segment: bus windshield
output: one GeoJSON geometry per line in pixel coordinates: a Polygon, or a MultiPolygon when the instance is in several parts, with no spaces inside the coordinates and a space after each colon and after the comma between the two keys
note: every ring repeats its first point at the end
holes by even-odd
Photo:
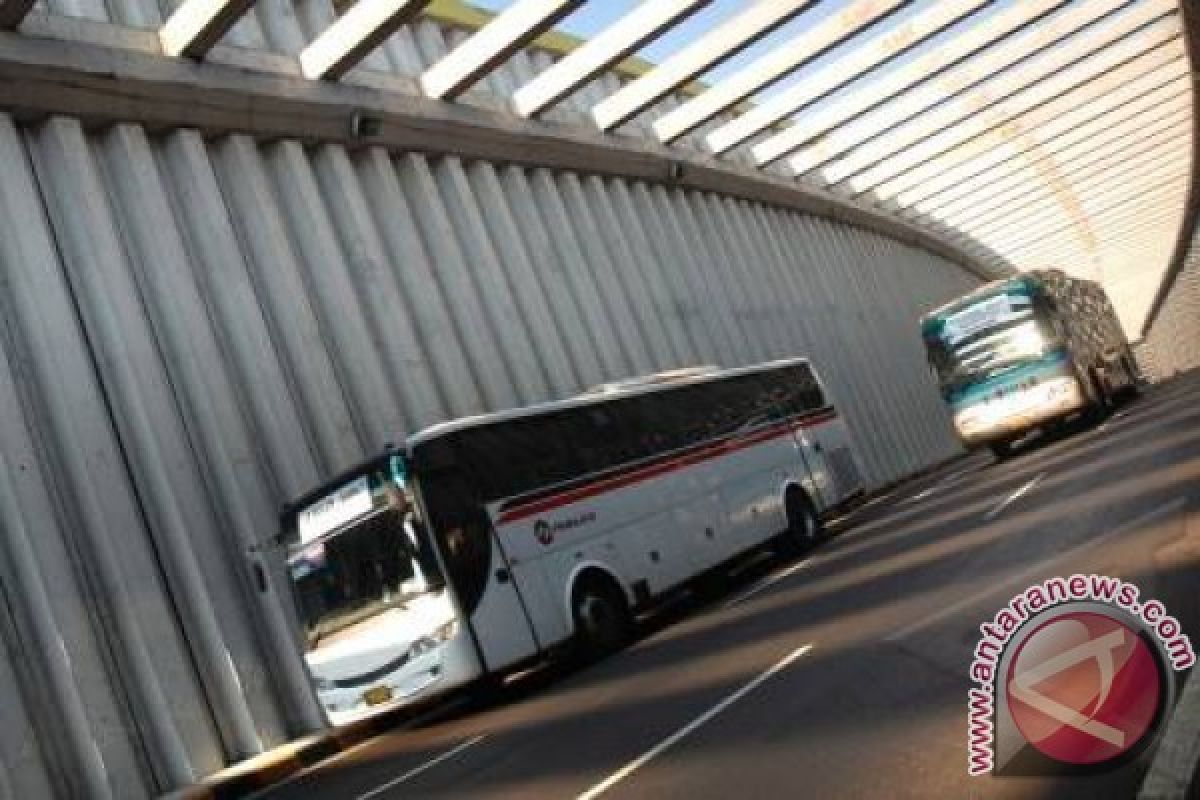
{"type": "Polygon", "coordinates": [[[376,471],[350,481],[304,509],[297,515],[297,541],[289,547],[287,565],[308,651],[391,609],[402,609],[415,598],[445,586],[428,534],[407,489],[388,472],[376,471]]]}
{"type": "Polygon", "coordinates": [[[1027,295],[1004,293],[983,298],[966,308],[929,320],[926,325],[925,338],[929,361],[942,388],[947,391],[954,391],[989,378],[1011,368],[1038,360],[1058,349],[1061,343],[1052,323],[1037,307],[1027,295]]]}

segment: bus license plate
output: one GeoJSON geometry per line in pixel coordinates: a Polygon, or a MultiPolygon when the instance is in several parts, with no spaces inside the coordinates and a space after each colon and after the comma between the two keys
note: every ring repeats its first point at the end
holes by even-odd
{"type": "Polygon", "coordinates": [[[387,686],[378,686],[367,690],[363,694],[363,700],[369,706],[379,705],[390,701],[393,697],[393,690],[387,686]]]}

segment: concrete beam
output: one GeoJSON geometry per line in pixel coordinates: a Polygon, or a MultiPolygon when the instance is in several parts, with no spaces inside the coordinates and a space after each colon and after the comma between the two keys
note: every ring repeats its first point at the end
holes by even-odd
{"type": "MultiPolygon", "coordinates": [[[[853,149],[848,156],[821,169],[823,176],[833,184],[871,170],[858,185],[875,185],[894,176],[900,168],[889,163],[891,157],[901,153],[900,164],[912,162],[914,146],[958,126],[982,125],[1014,108],[1025,110],[1036,106],[1029,98],[1048,99],[1179,34],[1178,18],[1173,17],[1138,30],[1175,9],[1175,0],[1152,0],[1106,18],[1060,44],[1025,60],[1029,49],[1000,48],[996,51],[1018,63],[997,75],[989,57],[986,71],[978,70],[981,65],[968,61],[971,89],[958,94],[945,94],[941,91],[920,93],[921,116],[911,118],[914,107],[902,102],[849,133],[842,132],[826,141],[839,148],[853,149]],[[979,84],[975,78],[988,78],[979,84]],[[936,105],[923,105],[931,99],[936,105]]],[[[1074,7],[1073,24],[1083,25],[1108,6],[1119,6],[1122,0],[1103,0],[1074,7]]],[[[790,160],[790,165],[798,174],[809,171],[813,154],[806,152],[790,160]]],[[[1025,36],[1013,41],[1026,45],[1025,36]]],[[[1044,30],[1040,25],[1031,34],[1044,30]]]]}
{"type": "Polygon", "coordinates": [[[1112,114],[1118,122],[1128,110],[1143,111],[1149,102],[1166,102],[1181,91],[1190,95],[1191,85],[1188,61],[1181,52],[1163,64],[1155,53],[1125,65],[1104,78],[1074,90],[986,135],[953,149],[906,176],[894,186],[889,184],[880,187],[880,192],[895,193],[896,202],[904,206],[914,206],[927,200],[942,203],[966,197],[982,184],[969,182],[976,179],[985,183],[1008,172],[1013,163],[1024,163],[1024,153],[1031,150],[1050,153],[1062,143],[1068,144],[1087,139],[1075,137],[1091,123],[1112,114]]]}
{"type": "Polygon", "coordinates": [[[425,95],[436,99],[451,100],[459,96],[518,51],[580,6],[584,0],[519,0],[490,21],[421,75],[420,82],[425,95]]]}
{"type": "Polygon", "coordinates": [[[812,4],[813,0],[760,0],[752,6],[699,37],[645,74],[595,106],[592,113],[597,126],[602,130],[609,130],[624,123],[671,92],[712,67],[730,58],[789,21],[812,4]]]}
{"type": "MultiPolygon", "coordinates": [[[[859,0],[838,13],[832,15],[796,37],[787,46],[793,55],[794,69],[815,59],[858,34],[862,30],[898,8],[902,4],[896,0],[859,0]]],[[[707,143],[715,154],[724,153],[781,120],[793,111],[786,102],[774,102],[769,100],[708,134],[707,143]]]]}
{"type": "MultiPolygon", "coordinates": [[[[1182,147],[1185,157],[1193,118],[1189,108],[1169,115],[1161,121],[1123,130],[1121,135],[1098,142],[1093,150],[1079,155],[1075,160],[1052,158],[1040,160],[1031,167],[1031,173],[1004,191],[981,197],[974,207],[965,207],[952,213],[940,213],[935,216],[949,226],[957,226],[969,222],[978,225],[1007,216],[1016,210],[1053,194],[1053,190],[1043,177],[1049,174],[1076,187],[1093,176],[1130,162],[1136,157],[1152,149],[1157,156],[1172,159],[1182,147]]],[[[1137,124],[1143,120],[1131,120],[1137,124]]]]}
{"type": "Polygon", "coordinates": [[[854,194],[873,190],[877,196],[890,198],[921,183],[929,177],[926,167],[940,170],[941,164],[930,166],[939,159],[961,147],[961,152],[995,145],[998,139],[1019,139],[1025,115],[1045,117],[1050,106],[1062,108],[1061,98],[1079,89],[1074,97],[1107,93],[1120,85],[1113,80],[1118,74],[1136,77],[1181,58],[1180,41],[1172,19],[1165,19],[1144,28],[1137,33],[965,121],[940,132],[849,179],[847,183],[854,194]]]}
{"type": "Polygon", "coordinates": [[[432,0],[359,0],[343,14],[300,53],[301,70],[305,77],[315,80],[337,80],[357,64],[396,30],[417,16],[432,0]]]}
{"type": "Polygon", "coordinates": [[[462,158],[614,176],[722,194],[821,216],[873,231],[942,256],[985,278],[991,274],[979,260],[938,234],[910,224],[866,204],[759,171],[749,172],[698,154],[690,154],[642,140],[608,136],[594,130],[518,119],[510,114],[464,104],[454,104],[357,85],[310,81],[297,76],[261,73],[209,62],[194,64],[152,53],[120,50],[79,42],[66,49],[59,42],[0,32],[0,105],[22,121],[63,114],[97,126],[128,121],[156,129],[193,128],[212,137],[239,131],[263,140],[290,138],[319,142],[339,142],[355,149],[376,145],[400,152],[452,153],[462,158]],[[372,120],[369,136],[350,124],[355,118],[372,120]]]}
{"type": "MultiPolygon", "coordinates": [[[[1182,213],[1181,207],[1177,205],[1162,205],[1155,208],[1146,208],[1139,206],[1118,208],[1099,217],[1105,222],[1105,237],[1100,241],[1099,251],[1123,241],[1144,240],[1146,233],[1156,226],[1166,224],[1179,219],[1182,213]]],[[[1053,252],[1051,246],[1055,243],[1052,238],[1035,245],[1039,252],[1053,252]]]]}
{"type": "MultiPolygon", "coordinates": [[[[1109,213],[1131,203],[1151,204],[1165,202],[1176,202],[1181,206],[1185,200],[1186,192],[1182,186],[1170,183],[1188,177],[1188,168],[1170,167],[1158,173],[1155,181],[1112,194],[1097,205],[1087,207],[1088,220],[1094,230],[1097,223],[1104,221],[1109,213]]],[[[1043,223],[1025,227],[1020,231],[1020,235],[1004,236],[1004,246],[996,246],[1001,252],[1010,253],[1023,247],[1036,247],[1051,234],[1076,227],[1076,221],[1047,220],[1043,223]]]]}
{"type": "MultiPolygon", "coordinates": [[[[819,98],[824,97],[874,68],[897,56],[985,4],[979,0],[948,0],[938,4],[895,30],[880,32],[807,78],[802,84],[779,93],[768,102],[792,106],[789,114],[819,98]]],[[[810,57],[805,52],[787,44],[775,49],[733,75],[728,77],[653,123],[653,127],[661,142],[671,142],[685,135],[751,95],[775,83],[798,69],[810,57]]]]}
{"type": "MultiPolygon", "coordinates": [[[[826,172],[830,181],[838,181],[858,170],[906,148],[928,135],[972,114],[1001,98],[1025,88],[1096,48],[1085,49],[1088,43],[1075,40],[1063,41],[1118,8],[1124,0],[1100,0],[1094,4],[1074,5],[1003,41],[892,100],[880,108],[821,138],[820,143],[801,151],[787,163],[801,175],[834,162],[826,172]],[[897,137],[905,141],[887,149],[897,137]],[[888,137],[879,136],[888,130],[888,137]]],[[[1105,43],[1122,34],[1114,34],[1105,43]]]]}
{"type": "Polygon", "coordinates": [[[171,56],[202,59],[225,35],[253,4],[254,0],[184,0],[171,15],[159,30],[159,36],[164,54],[171,56]]]}
{"type": "Polygon", "coordinates": [[[947,71],[1013,33],[1030,25],[1064,4],[1066,0],[1029,0],[998,12],[951,39],[939,47],[907,63],[898,66],[877,77],[861,89],[832,100],[813,112],[794,119],[792,125],[778,136],[787,136],[770,144],[765,140],[761,151],[755,152],[762,165],[784,156],[844,125],[863,119],[870,110],[882,106],[928,80],[931,76],[951,74],[947,71]]]}
{"type": "MultiPolygon", "coordinates": [[[[893,59],[987,4],[978,0],[949,0],[934,5],[896,29],[881,31],[795,85],[778,93],[767,102],[789,115],[828,95],[875,68],[893,59]]],[[[795,53],[785,46],[691,102],[695,105],[726,84],[733,84],[733,89],[724,89],[725,96],[748,88],[747,94],[778,79],[794,68],[795,53]]],[[[753,156],[759,165],[769,164],[798,148],[813,136],[806,117],[754,147],[753,156]]],[[[881,101],[877,85],[873,84],[859,91],[881,101]]],[[[699,109],[682,121],[687,122],[697,118],[699,109]]]]}
{"type": "MultiPolygon", "coordinates": [[[[1161,210],[1147,210],[1139,204],[1131,205],[1134,200],[1127,199],[1096,213],[1096,223],[1103,223],[1105,230],[1111,225],[1120,225],[1121,230],[1141,230],[1159,221],[1170,218],[1169,213],[1161,210]]],[[[1005,253],[1013,254],[1039,252],[1049,252],[1058,237],[1073,235],[1070,226],[1041,231],[1035,239],[1010,242],[1004,249],[1005,253]]],[[[1152,201],[1162,207],[1168,207],[1172,213],[1182,213],[1182,192],[1180,186],[1159,188],[1139,195],[1138,200],[1152,201]]],[[[1105,242],[1101,239],[1096,252],[1102,251],[1105,242]]]]}
{"type": "MultiPolygon", "coordinates": [[[[915,214],[936,214],[945,218],[964,211],[980,209],[980,204],[1026,187],[1041,174],[1041,170],[1059,165],[1064,168],[1089,162],[1097,149],[1103,149],[1109,142],[1122,141],[1156,131],[1164,121],[1180,114],[1190,117],[1192,110],[1190,88],[1186,80],[1179,80],[1151,92],[1129,104],[1098,116],[1058,137],[1048,141],[1040,136],[1031,136],[1031,143],[1027,151],[1013,150],[1012,157],[961,181],[963,188],[950,197],[948,192],[911,205],[915,214]]],[[[896,200],[905,205],[903,195],[896,200]]]]}
{"type": "MultiPolygon", "coordinates": [[[[1161,192],[1161,196],[1170,199],[1182,191],[1176,180],[1187,172],[1186,167],[1182,168],[1177,165],[1166,165],[1160,169],[1147,171],[1144,175],[1146,181],[1106,191],[1102,188],[1093,188],[1087,193],[1082,192],[1075,198],[1077,206],[1082,209],[1083,224],[1067,215],[1043,211],[1040,215],[1030,214],[1005,226],[974,234],[987,241],[1026,241],[1038,243],[1043,234],[1065,227],[1076,228],[1094,249],[1102,242],[1103,230],[1097,223],[1099,213],[1133,198],[1138,198],[1151,191],[1161,192]]],[[[1182,196],[1177,199],[1182,204],[1182,196]]]]}
{"type": "Polygon", "coordinates": [[[623,59],[693,12],[708,4],[712,0],[656,0],[638,6],[623,15],[621,19],[592,38],[515,92],[512,99],[514,109],[521,117],[531,117],[560,101],[613,64],[623,59]]]}
{"type": "Polygon", "coordinates": [[[35,0],[0,0],[0,30],[7,30],[14,29],[18,26],[35,4],[35,0]]]}
{"type": "MultiPolygon", "coordinates": [[[[1141,248],[1153,245],[1172,246],[1182,213],[1182,208],[1164,209],[1146,216],[1140,214],[1110,218],[1106,223],[1106,235],[1096,253],[1103,258],[1106,254],[1127,252],[1133,248],[1141,248]],[[1166,243],[1158,241],[1164,233],[1168,234],[1166,243]]],[[[1039,257],[1051,258],[1066,258],[1070,253],[1069,249],[1056,249],[1052,246],[1043,246],[1038,249],[1039,257]]]]}
{"type": "MultiPolygon", "coordinates": [[[[1142,185],[1159,169],[1168,168],[1173,170],[1185,165],[1176,158],[1181,140],[1189,141],[1187,131],[1177,128],[1167,137],[1158,139],[1140,147],[1134,146],[1121,153],[1114,163],[1112,159],[1098,167],[1073,176],[1062,175],[1058,176],[1069,188],[1071,194],[1077,198],[1088,197],[1093,190],[1102,191],[1111,186],[1142,185]]],[[[1035,191],[1010,203],[1002,205],[979,217],[965,217],[957,221],[943,220],[949,224],[985,238],[997,230],[1026,228],[1030,222],[1044,219],[1058,210],[1062,199],[1055,185],[1042,185],[1035,191]]]]}

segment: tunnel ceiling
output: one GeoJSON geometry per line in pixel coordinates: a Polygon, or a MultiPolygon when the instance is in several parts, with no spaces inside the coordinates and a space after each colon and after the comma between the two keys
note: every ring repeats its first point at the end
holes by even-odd
{"type": "MultiPolygon", "coordinates": [[[[592,107],[592,123],[616,134],[641,115],[650,116],[653,135],[666,145],[698,132],[708,152],[873,203],[913,222],[943,232],[999,268],[1057,267],[1105,282],[1130,333],[1136,335],[1171,260],[1187,205],[1193,147],[1192,78],[1180,5],[1176,0],[1023,0],[1019,2],[854,0],[850,2],[657,0],[648,4],[612,3],[608,17],[585,21],[583,27],[596,29],[584,43],[511,96],[517,114],[540,114],[587,78],[599,60],[640,50],[653,65],[630,75],[623,88],[592,107]]],[[[537,6],[566,14],[577,2],[499,2],[497,27],[537,6]]]]}
{"type": "MultiPolygon", "coordinates": [[[[597,76],[614,70],[622,79],[619,90],[605,92],[582,121],[614,136],[645,136],[869,203],[949,238],[998,272],[1054,266],[1105,283],[1131,336],[1136,336],[1171,263],[1188,205],[1193,149],[1193,77],[1187,45],[1188,16],[1178,0],[917,0],[755,0],[479,0],[486,10],[451,0],[362,0],[337,4],[342,14],[298,53],[301,73],[314,80],[341,80],[386,38],[423,15],[462,31],[455,48],[419,75],[420,92],[446,102],[469,102],[473,90],[519,49],[530,47],[554,54],[530,80],[505,92],[508,110],[525,118],[555,116],[566,99],[598,85],[597,76]]],[[[202,59],[252,5],[252,0],[183,0],[158,32],[166,55],[202,59]]],[[[0,0],[0,26],[15,27],[33,0],[0,0]]]]}

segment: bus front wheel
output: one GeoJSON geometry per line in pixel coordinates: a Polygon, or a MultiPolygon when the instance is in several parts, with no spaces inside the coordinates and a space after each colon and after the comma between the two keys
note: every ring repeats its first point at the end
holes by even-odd
{"type": "Polygon", "coordinates": [[[588,575],[583,578],[574,592],[572,613],[575,629],[575,651],[584,661],[592,661],[614,652],[626,644],[632,634],[633,620],[628,604],[619,588],[609,579],[588,575]]]}
{"type": "Polygon", "coordinates": [[[803,553],[815,546],[822,537],[822,527],[811,503],[798,489],[793,488],[785,495],[785,508],[787,527],[783,537],[786,550],[790,553],[803,553]]]}

